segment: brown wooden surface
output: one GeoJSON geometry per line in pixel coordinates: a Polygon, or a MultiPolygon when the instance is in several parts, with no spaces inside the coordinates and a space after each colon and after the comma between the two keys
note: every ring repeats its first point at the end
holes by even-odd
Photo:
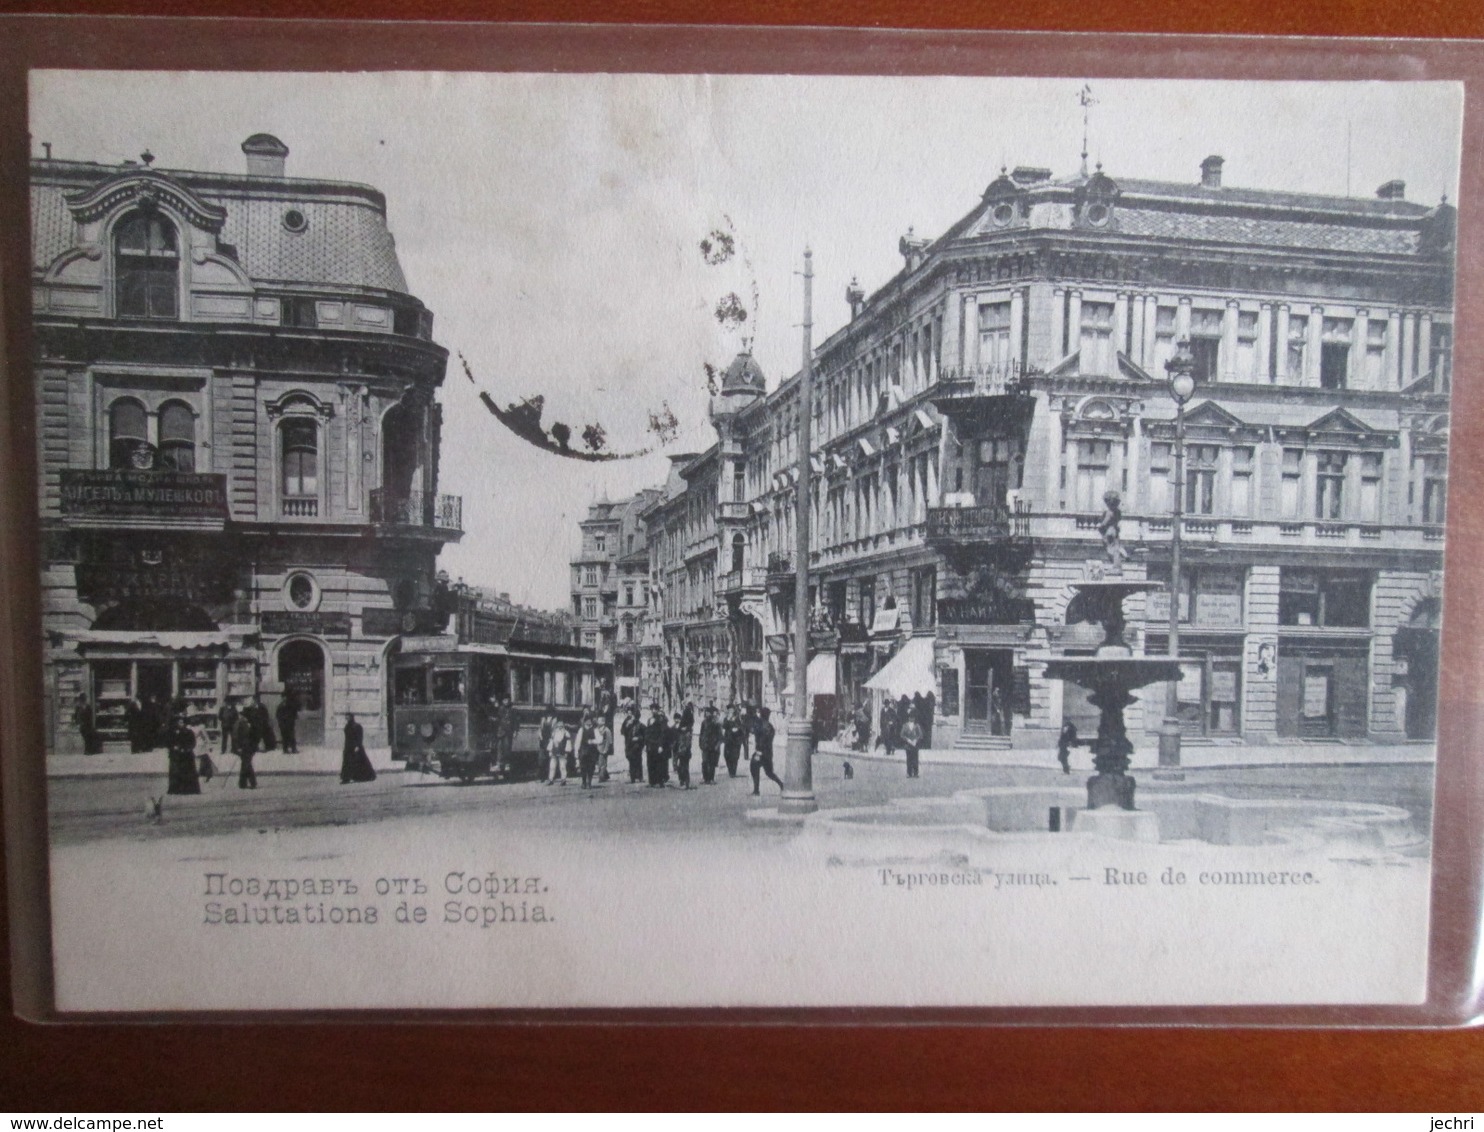
{"type": "MultiPolygon", "coordinates": [[[[1484,1108],[1484,1038],[1476,1033],[1151,1029],[670,1025],[658,1026],[407,1024],[213,1024],[36,1026],[10,1018],[8,994],[0,1022],[0,1109],[165,1111],[199,1109],[644,1108],[1329,1109],[1417,1110],[1442,1114],[1484,1108]]],[[[853,25],[897,27],[1484,37],[1484,6],[1476,0],[1363,0],[1266,4],[1243,0],[1108,0],[1100,4],[1021,0],[1013,5],[977,0],[931,6],[900,0],[790,0],[525,0],[497,5],[464,0],[0,0],[0,11],[321,17],[853,25]]],[[[1455,438],[1455,506],[1476,520],[1481,446],[1455,438]]],[[[1458,599],[1455,533],[1450,531],[1449,635],[1475,640],[1476,609],[1458,599]]],[[[1481,698],[1459,667],[1476,649],[1449,643],[1443,697],[1470,704],[1481,698]]],[[[1470,922],[1455,912],[1441,926],[1465,934],[1470,922]]],[[[0,201],[14,205],[15,188],[0,185],[0,201]]],[[[1451,849],[1469,849],[1475,840],[1460,833],[1451,849]]]]}

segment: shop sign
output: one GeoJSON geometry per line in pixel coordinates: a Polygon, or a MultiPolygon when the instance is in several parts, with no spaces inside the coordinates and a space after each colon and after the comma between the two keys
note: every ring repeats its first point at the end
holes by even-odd
{"type": "Polygon", "coordinates": [[[350,636],[350,615],[343,612],[273,611],[262,612],[260,619],[262,631],[274,635],[283,635],[297,633],[311,633],[330,636],[350,636]]]}
{"type": "Polygon", "coordinates": [[[383,607],[364,607],[361,612],[362,633],[367,636],[388,637],[410,633],[430,634],[438,632],[446,618],[430,610],[401,610],[383,607]]]}
{"type": "Polygon", "coordinates": [[[997,625],[1018,624],[1035,619],[1034,602],[1029,599],[992,594],[982,597],[955,599],[940,599],[939,604],[939,619],[942,623],[960,625],[997,625]]]}
{"type": "Polygon", "coordinates": [[[170,519],[222,519],[227,515],[226,477],[220,474],[114,469],[81,469],[63,468],[60,481],[61,512],[68,515],[118,518],[135,517],[170,519]]]}

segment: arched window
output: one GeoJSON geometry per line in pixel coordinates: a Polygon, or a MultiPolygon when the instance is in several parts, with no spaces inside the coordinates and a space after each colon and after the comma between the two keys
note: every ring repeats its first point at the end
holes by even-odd
{"type": "Polygon", "coordinates": [[[318,480],[317,475],[318,457],[317,430],[316,423],[310,419],[287,419],[281,427],[282,449],[282,491],[286,515],[313,515],[317,513],[318,480]]]}
{"type": "Polygon", "coordinates": [[[740,574],[743,569],[745,557],[745,540],[743,535],[738,534],[733,537],[732,548],[732,572],[740,574]]]}
{"type": "Polygon", "coordinates": [[[175,227],[167,220],[156,213],[135,212],[118,223],[115,236],[116,307],[119,317],[170,319],[178,318],[178,293],[179,259],[175,227]]]}
{"type": "Polygon", "coordinates": [[[109,467],[115,469],[147,469],[153,466],[153,455],[148,444],[146,411],[141,403],[130,398],[123,398],[114,402],[109,409],[109,467]]]}
{"type": "Polygon", "coordinates": [[[180,472],[195,472],[195,417],[189,406],[181,402],[171,401],[162,406],[159,415],[159,467],[180,472]]]}

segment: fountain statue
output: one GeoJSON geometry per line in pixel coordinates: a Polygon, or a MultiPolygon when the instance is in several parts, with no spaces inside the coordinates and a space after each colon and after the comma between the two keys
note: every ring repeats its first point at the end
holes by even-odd
{"type": "Polygon", "coordinates": [[[1076,683],[1090,691],[1089,701],[1100,710],[1098,733],[1092,745],[1096,773],[1087,781],[1089,811],[1110,807],[1133,812],[1135,779],[1127,773],[1133,748],[1124,721],[1124,709],[1135,701],[1130,693],[1137,688],[1178,678],[1180,668],[1175,660],[1135,655],[1124,639],[1126,624],[1122,601],[1133,594],[1164,589],[1160,583],[1122,579],[1122,569],[1126,554],[1120,539],[1121,501],[1117,491],[1104,495],[1105,511],[1099,523],[1108,562],[1089,572],[1091,580],[1074,584],[1073,621],[1102,624],[1105,638],[1093,657],[1060,657],[1047,663],[1046,677],[1076,683]]]}

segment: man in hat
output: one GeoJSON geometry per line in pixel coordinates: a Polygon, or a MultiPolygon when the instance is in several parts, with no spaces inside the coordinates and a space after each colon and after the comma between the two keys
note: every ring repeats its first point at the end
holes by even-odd
{"type": "Polygon", "coordinates": [[[699,737],[703,784],[714,784],[716,769],[719,761],[722,738],[722,730],[714,704],[709,703],[704,710],[699,737]]]}
{"type": "Polygon", "coordinates": [[[692,755],[692,732],[684,727],[682,712],[675,715],[675,725],[671,738],[671,754],[678,780],[683,789],[690,790],[690,762],[692,755]]]}
{"type": "Polygon", "coordinates": [[[733,702],[728,705],[726,714],[721,724],[723,753],[730,778],[736,778],[738,764],[745,740],[745,731],[737,704],[733,702]]]}
{"type": "Polygon", "coordinates": [[[773,744],[775,736],[775,729],[770,720],[770,709],[765,706],[759,709],[757,722],[753,732],[754,747],[750,763],[750,769],[754,785],[753,796],[759,795],[761,778],[763,773],[783,790],[783,784],[774,771],[773,762],[773,744]]]}
{"type": "Polygon", "coordinates": [[[645,730],[645,744],[649,787],[663,787],[668,779],[667,761],[669,754],[669,727],[657,703],[650,703],[651,716],[645,730]]]}
{"type": "Polygon", "coordinates": [[[630,702],[621,727],[625,754],[628,765],[630,783],[641,783],[644,779],[643,757],[644,753],[644,724],[637,705],[630,702]]]}

